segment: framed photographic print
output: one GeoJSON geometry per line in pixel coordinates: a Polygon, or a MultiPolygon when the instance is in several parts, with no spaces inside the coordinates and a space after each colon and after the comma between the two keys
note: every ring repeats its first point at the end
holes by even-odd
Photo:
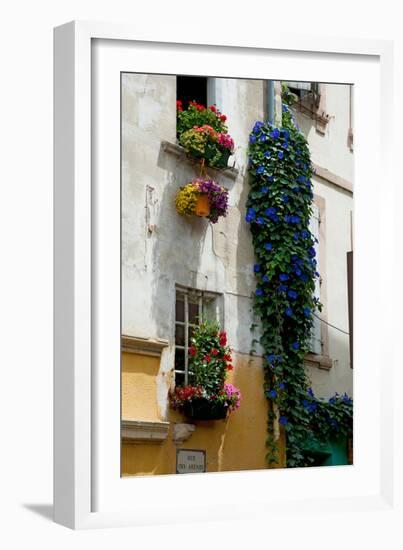
{"type": "Polygon", "coordinates": [[[379,194],[379,178],[389,154],[385,140],[392,123],[385,107],[390,99],[391,47],[388,43],[272,35],[260,43],[190,44],[165,37],[144,37],[127,26],[72,22],[55,30],[55,520],[72,528],[151,523],[258,516],[308,498],[314,508],[325,501],[331,510],[348,505],[359,510],[384,508],[392,497],[391,469],[392,427],[385,422],[394,404],[386,394],[384,381],[390,374],[394,361],[384,362],[389,319],[380,330],[373,311],[382,312],[387,300],[384,290],[388,276],[381,268],[391,251],[381,247],[381,235],[392,231],[380,206],[392,195],[391,178],[383,179],[384,192],[379,194]],[[227,507],[229,495],[236,491],[236,504],[227,507]]]}

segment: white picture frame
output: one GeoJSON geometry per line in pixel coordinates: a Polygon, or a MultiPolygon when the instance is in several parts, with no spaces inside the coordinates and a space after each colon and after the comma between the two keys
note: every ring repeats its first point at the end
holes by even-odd
{"type": "Polygon", "coordinates": [[[380,269],[380,265],[393,265],[393,246],[380,246],[381,238],[395,238],[387,204],[394,196],[388,135],[392,134],[392,117],[386,106],[393,101],[392,44],[388,42],[315,37],[310,35],[290,36],[275,32],[252,43],[239,37],[233,43],[189,44],[185,36],[150,36],[129,25],[102,23],[72,22],[55,29],[54,49],[55,121],[55,288],[54,499],[55,521],[74,529],[178,522],[179,496],[171,497],[174,489],[199,492],[198,504],[181,508],[181,521],[243,517],[263,517],[268,513],[279,513],[285,506],[289,513],[297,513],[301,504],[314,515],[325,505],[330,512],[348,509],[362,511],[393,510],[393,425],[394,403],[386,382],[392,378],[394,362],[393,350],[386,345],[391,321],[383,313],[389,309],[387,290],[392,283],[393,275],[380,269]],[[354,329],[355,399],[355,465],[347,468],[262,471],[186,476],[163,476],[121,480],[119,467],[120,429],[119,386],[112,366],[120,343],[120,326],[116,324],[118,303],[101,299],[119,269],[119,256],[113,235],[109,238],[99,223],[107,208],[113,208],[116,222],[117,194],[97,194],[95,179],[116,178],[116,160],[120,145],[116,140],[116,83],[113,78],[123,70],[141,72],[191,73],[189,52],[197,60],[200,74],[220,74],[220,61],[230,76],[348,82],[357,84],[355,150],[357,191],[354,198],[360,206],[355,214],[357,259],[356,276],[361,285],[356,289],[354,308],[362,323],[354,329]],[[230,509],[208,501],[212,486],[226,491],[236,481],[240,499],[230,509]],[[111,101],[107,115],[94,131],[99,102],[111,101]],[[108,162],[100,168],[93,148],[108,146],[108,162]],[[383,164],[383,193],[378,197],[376,184],[383,164]],[[365,117],[371,112],[373,132],[366,132],[365,117]],[[383,317],[381,329],[372,319],[373,310],[383,317]],[[271,68],[255,62],[264,58],[272,60],[271,68]],[[104,338],[105,347],[99,348],[99,334],[112,336],[104,338]],[[371,257],[375,265],[371,272],[365,271],[371,257]],[[170,56],[161,59],[161,52],[168,48],[170,56]],[[102,83],[102,97],[93,98],[102,83]],[[370,305],[364,301],[369,292],[373,298],[370,305]],[[101,377],[98,363],[101,357],[104,366],[101,377]],[[306,62],[303,69],[297,65],[303,58],[306,62]],[[163,497],[170,494],[169,506],[163,497]],[[377,216],[370,225],[370,216],[377,216]]]}

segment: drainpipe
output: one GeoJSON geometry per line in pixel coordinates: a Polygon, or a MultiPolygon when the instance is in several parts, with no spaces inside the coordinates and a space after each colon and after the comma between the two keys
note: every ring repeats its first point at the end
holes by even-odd
{"type": "Polygon", "coordinates": [[[273,124],[274,124],[275,118],[275,102],[274,85],[274,81],[270,80],[268,81],[267,100],[267,105],[268,121],[273,124]]]}

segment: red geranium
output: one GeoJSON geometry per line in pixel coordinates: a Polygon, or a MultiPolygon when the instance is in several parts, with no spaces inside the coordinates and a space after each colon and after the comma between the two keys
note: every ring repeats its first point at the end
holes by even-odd
{"type": "Polygon", "coordinates": [[[182,101],[181,100],[177,100],[176,103],[177,110],[182,111],[183,111],[182,101]]]}
{"type": "Polygon", "coordinates": [[[228,372],[236,369],[230,360],[233,354],[229,346],[223,344],[227,342],[227,332],[221,331],[217,322],[212,323],[206,321],[194,328],[191,341],[188,348],[188,369],[191,376],[192,385],[178,386],[169,392],[170,406],[186,415],[192,415],[199,405],[208,409],[209,405],[214,410],[217,403],[227,408],[228,412],[234,411],[239,406],[240,392],[225,380],[232,375],[228,372]]]}
{"type": "Polygon", "coordinates": [[[215,113],[217,110],[215,106],[213,105],[212,104],[209,108],[211,111],[215,113]]]}
{"type": "Polygon", "coordinates": [[[219,334],[220,344],[221,346],[225,346],[227,343],[227,337],[226,332],[220,332],[219,334]]]}
{"type": "Polygon", "coordinates": [[[220,120],[224,122],[225,122],[227,118],[226,115],[220,115],[220,120]]]}

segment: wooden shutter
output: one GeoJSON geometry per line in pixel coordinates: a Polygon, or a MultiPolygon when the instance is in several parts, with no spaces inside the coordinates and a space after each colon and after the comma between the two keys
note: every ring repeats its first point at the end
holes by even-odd
{"type": "MultiPolygon", "coordinates": [[[[312,216],[310,222],[310,230],[313,236],[319,242],[315,242],[314,247],[316,252],[317,270],[320,274],[320,256],[319,252],[320,222],[320,213],[318,205],[314,204],[312,206],[312,216]]],[[[322,354],[322,339],[321,322],[319,318],[320,313],[316,308],[311,335],[311,352],[317,354],[322,354]]],[[[314,296],[320,300],[321,296],[321,284],[319,278],[315,278],[315,285],[314,296]]]]}

